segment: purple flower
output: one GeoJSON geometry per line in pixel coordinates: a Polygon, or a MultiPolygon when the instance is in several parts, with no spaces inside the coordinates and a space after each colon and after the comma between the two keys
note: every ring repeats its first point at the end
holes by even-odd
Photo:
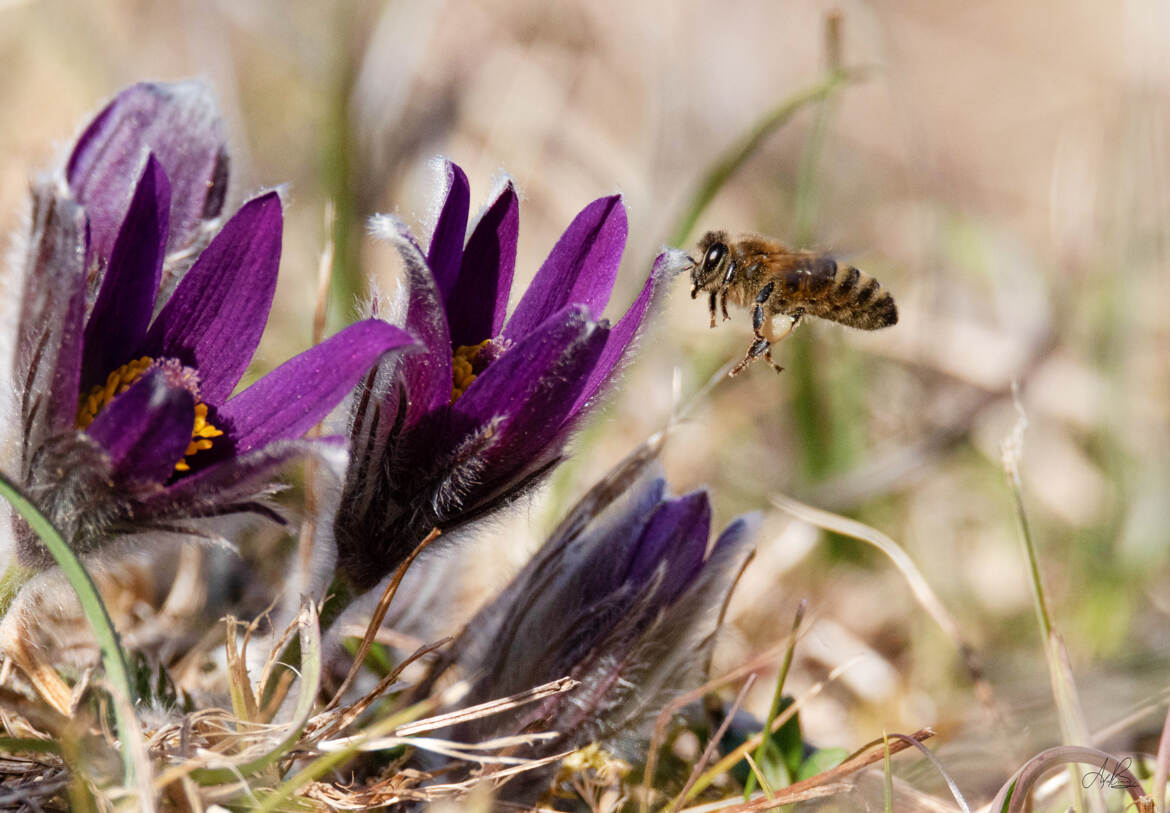
{"type": "Polygon", "coordinates": [[[588,205],[567,228],[511,315],[505,319],[516,256],[520,212],[516,192],[508,182],[487,206],[464,243],[469,211],[469,185],[460,167],[446,163],[447,191],[426,253],[400,221],[386,216],[375,222],[375,231],[393,242],[403,258],[407,277],[403,325],[425,345],[426,352],[385,361],[358,394],[350,431],[351,461],[334,530],[341,572],[354,588],[369,589],[396,567],[435,526],[447,532],[510,501],[545,476],[562,458],[564,442],[621,365],[662,281],[682,263],[674,254],[662,254],[636,300],[614,326],[599,318],[611,294],[626,239],[626,215],[619,196],[603,198],[588,205]]]}
{"type": "MultiPolygon", "coordinates": [[[[22,440],[19,479],[77,549],[88,550],[113,534],[157,529],[195,531],[181,520],[253,510],[267,513],[259,501],[276,466],[309,447],[295,439],[323,418],[383,353],[412,343],[406,332],[374,319],[357,324],[285,363],[233,397],[260,338],[272,301],[281,251],[282,215],[280,198],[273,191],[252,199],[216,231],[227,185],[227,162],[220,122],[204,85],[139,84],[122,92],[91,123],[75,145],[62,178],[49,177],[35,184],[15,366],[22,440]]],[[[22,560],[36,566],[48,561],[32,534],[17,524],[22,560]]]]}
{"type": "MultiPolygon", "coordinates": [[[[556,731],[559,736],[522,755],[538,757],[597,743],[633,759],[658,710],[676,694],[698,685],[716,621],[714,610],[726,593],[736,563],[745,555],[751,521],[738,518],[723,531],[707,553],[712,511],[705,491],[696,491],[674,499],[642,449],[595,487],[575,507],[527,565],[495,599],[476,614],[449,649],[463,676],[473,681],[469,695],[460,702],[468,705],[514,694],[567,675],[581,682],[572,692],[463,725],[449,735],[458,742],[474,742],[524,731],[556,731]]],[[[525,777],[502,792],[510,801],[533,801],[546,775],[525,777]]]]}

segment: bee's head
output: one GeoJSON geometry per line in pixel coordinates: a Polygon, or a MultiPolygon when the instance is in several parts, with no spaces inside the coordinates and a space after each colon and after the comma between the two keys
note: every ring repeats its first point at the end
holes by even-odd
{"type": "Polygon", "coordinates": [[[704,236],[698,245],[698,259],[694,259],[691,270],[692,288],[691,297],[695,298],[701,290],[717,290],[724,282],[732,262],[725,231],[711,231],[704,236]]]}

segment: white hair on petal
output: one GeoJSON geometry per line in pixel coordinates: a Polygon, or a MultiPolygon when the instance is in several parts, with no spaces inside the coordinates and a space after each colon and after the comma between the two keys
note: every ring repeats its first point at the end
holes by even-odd
{"type": "MultiPolygon", "coordinates": [[[[27,197],[19,212],[17,228],[9,238],[0,284],[0,365],[0,381],[8,383],[0,397],[0,420],[5,427],[19,427],[17,392],[21,389],[13,380],[22,299],[26,272],[25,257],[29,249],[29,237],[32,227],[31,197],[27,197]]],[[[14,471],[21,444],[20,432],[10,431],[0,438],[0,458],[7,470],[14,471]]]]}
{"type": "Polygon", "coordinates": [[[420,219],[420,230],[427,234],[433,234],[453,182],[453,172],[447,168],[452,164],[445,156],[438,155],[431,158],[427,163],[427,175],[431,177],[428,186],[431,190],[428,201],[420,219]]]}
{"type": "Polygon", "coordinates": [[[486,201],[469,222],[468,233],[473,231],[489,208],[496,202],[510,184],[516,193],[519,200],[520,194],[513,177],[501,168],[496,173],[493,178],[491,191],[486,201]]]}
{"type": "Polygon", "coordinates": [[[693,261],[686,251],[663,245],[660,250],[659,258],[664,261],[664,279],[668,281],[673,279],[688,269],[693,265],[693,261]]]}
{"type": "MultiPolygon", "coordinates": [[[[377,317],[392,324],[404,325],[409,297],[409,275],[399,274],[394,293],[388,296],[380,290],[371,288],[372,295],[371,306],[378,309],[377,317]]],[[[405,245],[415,244],[414,238],[406,224],[398,216],[387,214],[377,214],[369,218],[367,225],[367,233],[373,238],[387,243],[400,250],[405,245]]]]}

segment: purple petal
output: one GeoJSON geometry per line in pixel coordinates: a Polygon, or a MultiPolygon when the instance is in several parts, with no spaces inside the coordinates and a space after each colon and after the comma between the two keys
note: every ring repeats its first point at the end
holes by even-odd
{"type": "Polygon", "coordinates": [[[470,199],[468,181],[463,171],[453,162],[445,161],[446,175],[446,196],[433,233],[427,256],[427,264],[431,270],[443,301],[447,301],[456,286],[466,232],[470,199]]]}
{"type": "Polygon", "coordinates": [[[408,298],[405,328],[423,344],[424,352],[413,354],[403,359],[402,368],[409,400],[406,419],[408,425],[415,423],[425,414],[448,403],[451,397],[452,379],[452,351],[445,314],[437,288],[420,249],[407,227],[397,218],[385,216],[377,219],[375,226],[378,235],[392,242],[402,258],[408,279],[408,298]]]}
{"type": "Polygon", "coordinates": [[[24,263],[25,272],[14,373],[20,394],[25,449],[36,449],[47,435],[72,429],[77,414],[83,341],[83,324],[85,301],[85,261],[87,250],[86,217],[80,206],[56,193],[50,181],[34,187],[31,235],[24,263]]]}
{"type": "Polygon", "coordinates": [[[724,529],[714,544],[709,561],[713,561],[718,557],[726,556],[728,552],[736,550],[750,539],[759,526],[759,514],[752,513],[747,515],[738,517],[724,529]]]}
{"type": "Polygon", "coordinates": [[[700,490],[663,504],[655,513],[643,532],[637,553],[630,566],[629,579],[635,583],[646,583],[660,566],[664,567],[664,577],[657,594],[661,606],[669,606],[683,593],[702,569],[710,528],[711,511],[706,492],[700,490]]]}
{"type": "Polygon", "coordinates": [[[759,526],[760,517],[758,513],[752,513],[736,519],[721,533],[712,548],[710,555],[703,564],[699,575],[688,589],[692,595],[679,601],[678,605],[685,611],[685,605],[692,600],[698,601],[700,606],[708,603],[711,595],[725,595],[737,568],[737,563],[742,562],[751,540],[759,526]]]}
{"type": "Polygon", "coordinates": [[[499,334],[504,322],[516,259],[519,223],[518,199],[512,183],[508,182],[499,195],[486,209],[473,230],[463,254],[458,284],[445,300],[453,347],[472,346],[499,334]]]}
{"type": "Polygon", "coordinates": [[[286,440],[273,443],[241,457],[231,457],[178,479],[168,486],[162,493],[143,499],[137,515],[141,520],[224,515],[244,511],[257,511],[256,499],[262,496],[276,469],[296,458],[324,448],[345,448],[341,438],[329,437],[310,440],[286,440]]]}
{"type": "Polygon", "coordinates": [[[400,329],[376,319],[369,319],[348,327],[326,341],[289,360],[227,402],[216,414],[229,432],[236,454],[244,454],[276,440],[297,437],[322,420],[384,353],[414,344],[412,337],[400,329]]]}
{"type": "Polygon", "coordinates": [[[544,385],[554,367],[564,356],[568,348],[574,347],[597,328],[585,307],[573,304],[565,306],[552,318],[504,352],[479,374],[453,406],[453,413],[471,418],[477,425],[497,416],[510,416],[539,388],[544,385]]]}
{"type": "Polygon", "coordinates": [[[488,465],[499,474],[537,465],[559,446],[565,415],[570,409],[603,347],[608,330],[589,319],[586,307],[569,304],[496,360],[474,381],[452,407],[452,426],[467,424],[478,427],[498,418],[499,440],[488,453],[488,465]]]}
{"type": "Polygon", "coordinates": [[[108,373],[130,360],[142,342],[150,322],[164,258],[170,207],[170,186],[161,164],[151,154],[115,243],[101,288],[86,326],[82,382],[83,391],[104,380],[108,373]]]}
{"type": "Polygon", "coordinates": [[[611,331],[597,364],[590,374],[589,379],[579,396],[570,415],[570,420],[587,407],[589,403],[609,381],[623,360],[651,307],[666,289],[672,273],[672,265],[669,261],[670,255],[665,252],[656,259],[650,275],[635,301],[611,331]]]}
{"type": "Polygon", "coordinates": [[[627,218],[619,195],[595,200],[577,216],[559,240],[524,295],[504,330],[503,336],[513,339],[527,335],[548,317],[570,302],[587,305],[593,315],[598,315],[603,311],[612,290],[627,235],[627,218]]]}
{"type": "Polygon", "coordinates": [[[123,91],[96,117],[79,138],[66,168],[67,181],[76,198],[85,206],[91,225],[93,246],[99,257],[108,259],[147,153],[152,152],[161,163],[173,188],[168,253],[189,246],[204,221],[220,215],[227,187],[227,159],[223,129],[210,89],[200,81],[178,83],[138,84],[123,91]]]}
{"type": "Polygon", "coordinates": [[[155,358],[175,358],[200,372],[201,400],[217,405],[227,398],[247,368],[265,326],[274,291],[281,252],[282,220],[280,199],[274,191],[249,201],[223,228],[186,275],[149,330],[142,352],[155,358]]]}
{"type": "MultiPolygon", "coordinates": [[[[577,566],[581,571],[578,575],[569,577],[567,585],[557,585],[560,590],[581,591],[576,603],[583,608],[620,589],[630,577],[630,568],[637,555],[644,531],[666,494],[666,482],[662,477],[636,482],[620,502],[606,507],[606,514],[594,518],[594,525],[573,542],[572,546],[581,550],[586,558],[584,563],[577,566]]],[[[575,558],[567,555],[566,560],[575,558]]]]}
{"type": "Polygon", "coordinates": [[[183,456],[192,436],[195,400],[186,388],[170,386],[163,371],[153,370],[146,374],[126,391],[112,400],[97,416],[85,431],[100,443],[110,456],[117,478],[138,482],[165,482],[173,472],[176,464],[183,456]]]}

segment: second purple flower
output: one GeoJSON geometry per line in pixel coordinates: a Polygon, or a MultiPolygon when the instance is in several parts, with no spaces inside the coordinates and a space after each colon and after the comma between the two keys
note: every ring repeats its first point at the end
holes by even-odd
{"type": "Polygon", "coordinates": [[[627,217],[619,195],[599,199],[588,205],[568,226],[511,314],[505,318],[515,264],[519,223],[519,201],[511,183],[506,183],[486,207],[464,243],[469,219],[469,184],[461,168],[447,162],[445,195],[428,249],[424,251],[404,224],[391,216],[377,219],[374,232],[395,244],[405,264],[408,288],[400,323],[425,346],[425,352],[385,361],[358,393],[350,431],[351,460],[334,529],[341,572],[353,587],[368,590],[394,569],[434,527],[448,531],[515,499],[560,462],[566,439],[619,368],[649,310],[659,283],[673,268],[672,255],[661,254],[636,300],[614,325],[598,317],[610,298],[627,235],[627,217]]]}

